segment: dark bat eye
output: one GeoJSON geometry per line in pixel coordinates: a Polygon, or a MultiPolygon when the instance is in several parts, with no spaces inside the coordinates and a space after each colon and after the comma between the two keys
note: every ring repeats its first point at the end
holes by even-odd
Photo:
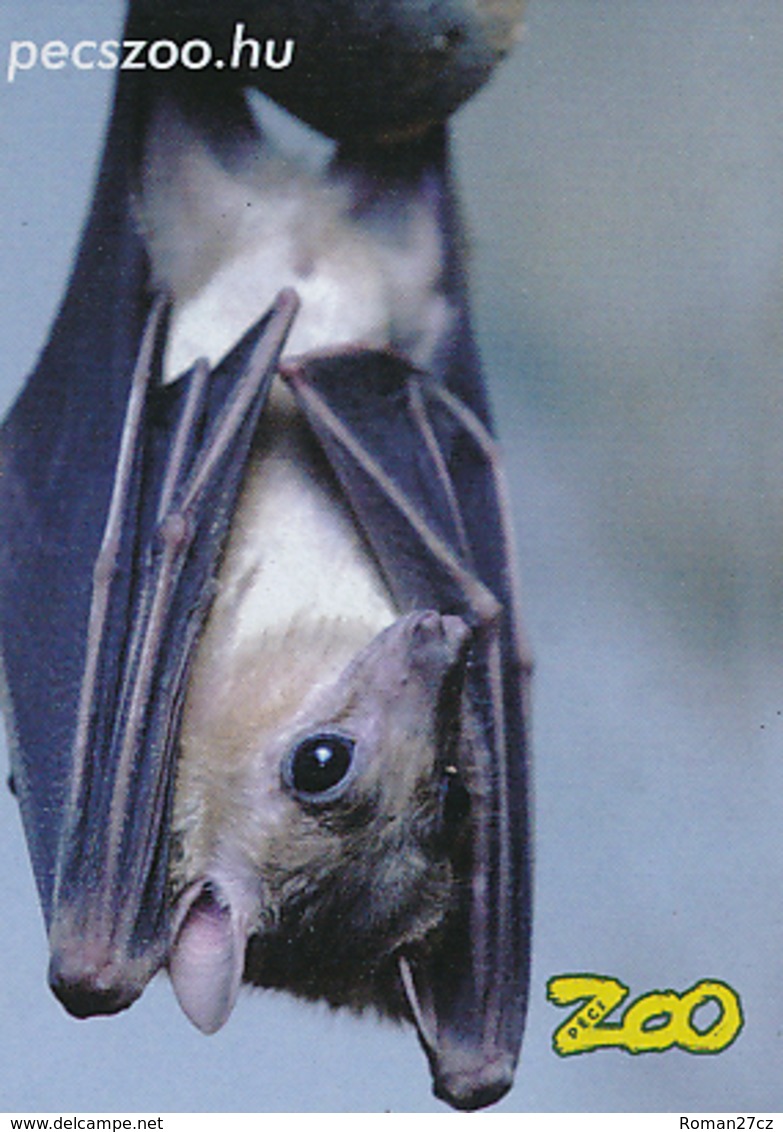
{"type": "Polygon", "coordinates": [[[353,763],[354,741],[344,736],[326,733],[311,736],[300,742],[290,755],[286,776],[290,785],[296,793],[303,797],[324,800],[332,796],[347,777],[353,763]]]}

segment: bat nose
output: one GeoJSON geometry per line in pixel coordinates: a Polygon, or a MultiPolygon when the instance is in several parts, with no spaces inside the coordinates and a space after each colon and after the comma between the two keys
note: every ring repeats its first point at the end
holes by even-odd
{"type": "Polygon", "coordinates": [[[95,1015],[108,1015],[117,1013],[127,1008],[139,997],[143,986],[121,969],[121,964],[103,949],[94,949],[84,945],[77,953],[70,953],[64,949],[52,953],[49,969],[49,984],[53,992],[68,1012],[79,1019],[95,1015]]]}
{"type": "Polygon", "coordinates": [[[452,666],[459,658],[470,635],[470,630],[463,618],[453,615],[444,615],[428,610],[412,615],[408,621],[412,654],[418,663],[438,669],[445,669],[452,666]]]}

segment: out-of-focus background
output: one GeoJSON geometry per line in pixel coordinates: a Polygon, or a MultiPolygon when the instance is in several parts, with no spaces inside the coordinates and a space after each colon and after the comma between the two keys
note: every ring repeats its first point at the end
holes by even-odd
{"type": "MultiPolygon", "coordinates": [[[[516,1086],[499,1111],[758,1111],[783,1109],[783,838],[780,833],[783,792],[783,383],[781,373],[783,270],[783,6],[772,0],[530,0],[524,41],[500,74],[456,119],[455,164],[471,241],[475,317],[511,478],[527,627],[535,655],[536,909],[530,1017],[516,1086]],[[614,976],[637,996],[654,989],[685,990],[703,978],[725,980],[740,994],[746,1021],[737,1041],[721,1054],[595,1052],[562,1060],[551,1050],[552,1033],[567,1015],[544,998],[548,978],[577,971],[614,976]]],[[[263,993],[247,993],[224,1032],[206,1040],[188,1026],[163,978],[121,1017],[78,1022],[68,1018],[45,987],[46,945],[15,805],[4,791],[0,800],[2,939],[0,989],[0,1109],[10,1111],[439,1111],[414,1034],[263,993]]],[[[7,1],[0,10],[2,400],[4,408],[34,362],[62,292],[91,186],[113,76],[97,71],[35,71],[4,81],[10,40],[111,39],[122,22],[120,0],[7,1]]]]}

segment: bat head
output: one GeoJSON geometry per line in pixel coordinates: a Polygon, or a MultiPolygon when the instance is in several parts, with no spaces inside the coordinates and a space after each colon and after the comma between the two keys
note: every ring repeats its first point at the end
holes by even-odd
{"type": "Polygon", "coordinates": [[[169,971],[184,1013],[201,1029],[212,1033],[228,1018],[242,978],[264,986],[281,987],[307,998],[358,1008],[372,1005],[391,1015],[405,1010],[396,977],[397,958],[407,950],[426,947],[453,904],[456,857],[468,799],[454,767],[469,630],[463,619],[429,611],[405,615],[369,642],[330,684],[318,687],[292,719],[245,738],[241,753],[207,768],[199,761],[181,767],[173,880],[177,893],[169,971]]]}

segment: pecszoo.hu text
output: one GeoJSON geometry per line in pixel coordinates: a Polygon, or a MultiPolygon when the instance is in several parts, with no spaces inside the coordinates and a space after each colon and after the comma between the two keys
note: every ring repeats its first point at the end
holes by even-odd
{"type": "Polygon", "coordinates": [[[292,65],[295,57],[295,41],[291,39],[258,39],[246,34],[246,24],[238,22],[234,24],[228,52],[217,54],[212,43],[203,38],[192,38],[180,43],[168,38],[152,39],[95,40],[83,39],[73,44],[55,38],[40,45],[31,39],[10,40],[6,70],[7,83],[13,83],[19,74],[36,70],[55,71],[71,68],[81,71],[142,70],[168,71],[178,67],[191,71],[202,71],[208,68],[220,70],[282,70],[292,65]]]}

